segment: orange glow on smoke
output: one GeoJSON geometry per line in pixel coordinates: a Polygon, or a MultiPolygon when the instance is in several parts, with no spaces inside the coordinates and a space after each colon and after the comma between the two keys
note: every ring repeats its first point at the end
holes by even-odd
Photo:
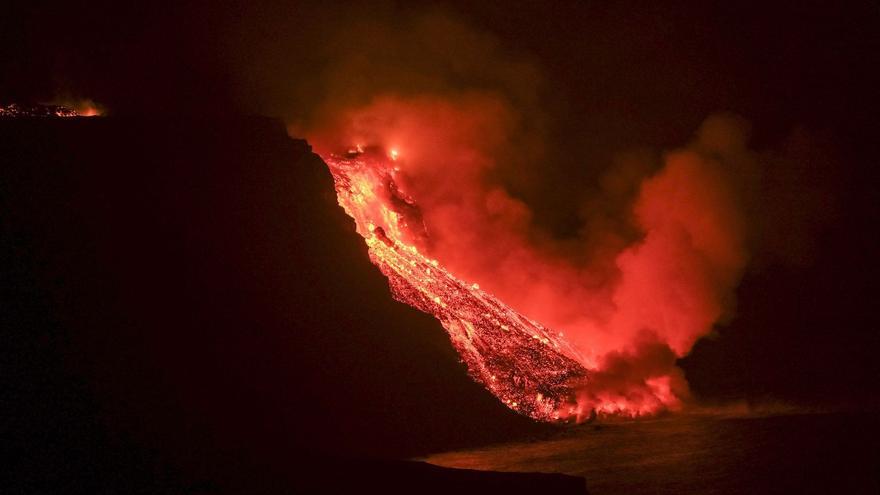
{"type": "Polygon", "coordinates": [[[100,111],[96,108],[92,107],[89,107],[77,112],[78,116],[89,117],[99,116],[101,115],[100,111]]]}
{"type": "Polygon", "coordinates": [[[67,98],[56,101],[56,103],[60,106],[73,111],[73,116],[82,117],[93,117],[100,116],[106,113],[104,107],[89,99],[79,99],[67,98]]]}
{"type": "Polygon", "coordinates": [[[696,340],[710,332],[713,324],[725,315],[725,305],[746,261],[742,216],[709,143],[696,143],[693,148],[670,154],[659,172],[642,180],[637,199],[630,207],[634,224],[644,235],[628,244],[591,245],[586,239],[577,249],[602,253],[587,262],[571,254],[572,244],[536,235],[530,208],[485,177],[514,146],[517,118],[510,106],[493,95],[467,94],[453,98],[378,98],[369,105],[340,112],[337,118],[318,127],[310,138],[333,173],[339,203],[352,218],[368,246],[371,259],[389,279],[393,297],[440,319],[472,376],[512,409],[542,421],[583,420],[598,415],[636,417],[681,408],[688,397],[688,386],[675,360],[687,354],[696,340]],[[396,144],[406,146],[405,158],[396,144]]]}

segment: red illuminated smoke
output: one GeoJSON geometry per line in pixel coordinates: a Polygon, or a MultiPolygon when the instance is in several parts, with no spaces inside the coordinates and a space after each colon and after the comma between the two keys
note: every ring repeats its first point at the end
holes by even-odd
{"type": "MultiPolygon", "coordinates": [[[[593,373],[577,387],[577,407],[582,418],[588,411],[635,416],[681,407],[689,392],[675,360],[687,354],[696,341],[729,313],[734,289],[747,260],[744,223],[734,183],[724,165],[727,155],[745,155],[743,134],[736,122],[720,118],[710,119],[690,146],[667,154],[659,170],[643,178],[624,219],[641,235],[623,242],[618,234],[596,231],[596,226],[577,239],[555,239],[536,224],[531,208],[489,177],[506,160],[515,158],[522,142],[520,117],[499,96],[468,92],[454,97],[381,97],[364,106],[348,109],[313,129],[310,138],[322,155],[357,146],[394,150],[395,186],[416,205],[420,215],[409,231],[400,234],[403,240],[436,260],[456,277],[475,283],[517,311],[561,334],[580,351],[579,361],[593,373]]],[[[547,165],[536,161],[536,169],[547,165]]]]}

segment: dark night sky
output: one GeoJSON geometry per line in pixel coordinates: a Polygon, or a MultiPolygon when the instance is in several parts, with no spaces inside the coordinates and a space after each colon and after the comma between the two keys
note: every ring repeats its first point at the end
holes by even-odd
{"type": "MultiPolygon", "coordinates": [[[[696,394],[709,401],[748,399],[826,405],[877,405],[880,367],[874,270],[878,243],[877,177],[880,39],[880,9],[876,2],[655,2],[525,2],[516,6],[489,2],[448,2],[425,7],[393,2],[347,6],[318,2],[305,4],[272,1],[126,6],[113,2],[15,2],[0,15],[0,101],[48,101],[64,95],[94,99],[119,118],[151,118],[170,153],[173,148],[172,115],[260,114],[292,121],[314,119],[334,48],[352,42],[343,34],[360,20],[376,18],[380,26],[401,26],[423,11],[440,11],[489,41],[495,53],[523,63],[527,73],[499,79],[494,72],[437,68],[447,55],[425,61],[426,83],[405,70],[397,91],[418,91],[422,86],[497,88],[523,98],[525,108],[539,113],[547,139],[557,150],[541,169],[519,170],[509,185],[532,205],[549,230],[564,236],[576,218],[577,205],[618,153],[630,150],[658,151],[686,144],[705,117],[722,112],[735,113],[750,122],[753,149],[786,159],[764,194],[770,198],[749,210],[751,215],[769,217],[759,238],[780,238],[771,231],[784,230],[796,240],[756,243],[754,259],[737,292],[737,316],[699,344],[682,363],[696,394]]],[[[476,427],[467,433],[484,440],[530,429],[496,408],[493,399],[461,377],[441,332],[422,338],[409,337],[403,322],[390,334],[429,348],[379,371],[390,385],[408,372],[416,384],[454,402],[450,409],[472,408],[507,421],[488,433],[476,427]],[[445,363],[450,387],[438,382],[416,362],[425,355],[445,363]]],[[[179,356],[154,349],[129,353],[146,362],[158,355],[172,363],[167,370],[115,382],[100,371],[76,372],[100,399],[82,406],[78,417],[91,417],[90,407],[110,409],[115,431],[151,432],[123,425],[132,412],[117,388],[161,375],[167,381],[188,370],[191,352],[202,348],[202,333],[186,338],[179,356]]],[[[314,376],[301,393],[323,397],[325,384],[342,384],[361,401],[365,419],[392,416],[366,436],[367,419],[348,426],[351,435],[377,443],[402,420],[370,401],[372,393],[395,398],[395,386],[344,381],[384,353],[409,353],[390,339],[352,364],[339,364],[331,378],[314,376]]],[[[250,387],[236,374],[181,407],[188,419],[210,408],[227,386],[263,403],[266,410],[295,411],[296,400],[276,398],[272,384],[250,387]]],[[[260,200],[256,189],[235,197],[245,214],[231,206],[220,212],[261,234],[284,223],[275,197],[260,200]],[[249,200],[275,210],[264,225],[249,208],[249,200]]],[[[227,254],[240,264],[254,263],[246,248],[210,254],[160,255],[165,272],[194,261],[190,278],[195,288],[227,284],[206,272],[227,254]]],[[[145,178],[111,168],[112,158],[130,153],[121,143],[100,158],[95,186],[83,178],[74,191],[94,192],[103,182],[164,184],[163,171],[182,181],[198,178],[170,167],[145,178]]],[[[275,314],[270,340],[247,344],[229,332],[211,352],[214,360],[202,372],[224,369],[220,361],[241,348],[253,362],[283,339],[285,319],[275,314]]],[[[172,224],[149,227],[184,231],[186,220],[205,220],[204,205],[218,206],[240,172],[232,163],[204,198],[170,205],[188,213],[172,224]]],[[[285,242],[303,249],[294,259],[316,254],[337,233],[322,233],[327,238],[301,242],[285,239],[258,250],[271,266],[254,268],[263,275],[283,265],[285,242]]],[[[188,433],[200,440],[238,420],[271,421],[271,414],[252,415],[243,407],[188,433]]],[[[150,267],[127,265],[110,252],[94,269],[116,274],[147,275],[150,267]]],[[[15,272],[33,293],[69,294],[27,269],[15,272]]],[[[269,307],[266,301],[235,301],[226,294],[216,300],[242,306],[230,311],[235,322],[269,307]]],[[[381,279],[369,276],[372,267],[349,263],[357,275],[339,276],[339,284],[368,282],[384,297],[381,279]]],[[[225,240],[237,247],[247,233],[230,233],[214,227],[182,244],[225,240]]],[[[429,424],[436,421],[410,384],[402,396],[414,404],[406,412],[429,424]]],[[[374,64],[378,71],[398,71],[413,54],[391,50],[374,64]]],[[[453,430],[441,430],[416,440],[435,448],[449,445],[453,430]]],[[[150,147],[128,120],[119,132],[120,142],[150,147]]],[[[268,356],[257,374],[265,379],[285,367],[283,356],[268,356]]],[[[295,185],[311,202],[327,201],[326,191],[302,192],[306,183],[329,187],[326,176],[295,185]]],[[[113,345],[89,334],[83,345],[96,355],[108,356],[113,345]]],[[[290,287],[276,273],[280,295],[268,300],[281,304],[303,287],[290,287]]],[[[69,318],[35,299],[27,303],[51,321],[69,318]]],[[[201,386],[193,377],[173,392],[157,392],[156,403],[201,386]]],[[[460,39],[439,37],[437,53],[465,48],[460,39]]],[[[412,453],[420,448],[401,440],[381,454],[412,453]]],[[[253,440],[259,447],[237,438],[228,443],[267,452],[266,440],[253,440]]],[[[95,234],[94,242],[108,250],[127,245],[95,234]]],[[[296,427],[278,432],[266,426],[257,435],[299,436],[296,427]]],[[[153,218],[113,191],[138,220],[153,218]]],[[[274,162],[259,180],[270,190],[277,173],[274,162]]],[[[404,311],[410,325],[430,327],[429,319],[404,311]]],[[[136,249],[142,255],[169,247],[157,241],[136,249]]],[[[114,318],[125,320],[129,302],[116,302],[114,318]]],[[[171,187],[147,198],[169,200],[180,186],[171,187]]],[[[293,369],[306,370],[314,358],[305,352],[293,369]]],[[[65,275],[81,281],[92,275],[83,267],[65,275]]],[[[447,411],[438,415],[461,428],[462,418],[447,411]]],[[[134,331],[120,340],[133,348],[141,344],[134,331]]],[[[193,150],[217,137],[194,135],[193,150]]],[[[145,345],[164,346],[174,331],[145,345]]],[[[137,230],[114,216],[126,226],[122,233],[137,239],[137,230]]],[[[173,289],[182,299],[192,295],[185,286],[173,289]]],[[[27,263],[41,264],[43,253],[34,253],[27,263]]],[[[221,319],[205,306],[195,313],[221,319]]],[[[365,329],[358,342],[375,344],[365,329]]],[[[353,247],[341,255],[353,260],[359,256],[353,247]]],[[[159,154],[135,162],[149,167],[159,154]]],[[[91,286],[84,297],[110,289],[91,286]]],[[[337,410],[325,423],[347,418],[337,410]]],[[[61,265],[60,251],[45,255],[61,265]]],[[[174,160],[197,159],[183,151],[174,160]]],[[[61,200],[47,211],[64,211],[61,200]]],[[[96,301],[76,302],[94,310],[96,301]]],[[[159,278],[147,287],[160,290],[159,278]]],[[[299,219],[311,228],[317,220],[299,219]]],[[[276,378],[285,386],[295,379],[276,378]]]]}
{"type": "Polygon", "coordinates": [[[814,180],[864,183],[858,176],[878,153],[873,122],[878,103],[876,60],[880,14],[874,2],[665,2],[555,2],[551,8],[543,3],[445,2],[426,6],[392,2],[342,3],[276,1],[248,2],[194,2],[163,7],[120,5],[115,2],[17,2],[2,19],[0,95],[6,100],[51,100],[61,94],[94,98],[116,113],[237,112],[279,116],[293,122],[314,119],[324,98],[333,97],[334,72],[342,66],[342,83],[366,94],[375,89],[408,92],[475,88],[496,90],[511,96],[529,118],[537,120],[553,153],[546,167],[525,166],[508,176],[512,186],[553,229],[563,232],[574,224],[577,207],[619,153],[634,150],[666,150],[685,144],[708,115],[726,112],[744,117],[751,127],[751,144],[756,150],[777,149],[795,132],[804,131],[815,147],[834,156],[814,180]],[[393,33],[407,30],[420,15],[439,14],[462,26],[463,33],[445,36],[412,29],[421,46],[413,51],[393,33]],[[368,44],[352,27],[374,22],[368,44]],[[523,65],[525,71],[504,73],[496,66],[509,62],[523,65]],[[367,63],[341,65],[337,58],[365,56],[367,63]],[[485,56],[469,49],[470,40],[490,46],[485,56]]]}

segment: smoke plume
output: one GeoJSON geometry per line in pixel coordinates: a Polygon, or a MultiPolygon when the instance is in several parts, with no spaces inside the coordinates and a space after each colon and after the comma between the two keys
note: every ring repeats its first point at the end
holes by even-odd
{"type": "Polygon", "coordinates": [[[747,225],[746,219],[760,208],[761,155],[748,149],[749,126],[739,117],[721,114],[709,117],[680,148],[660,152],[623,150],[594,183],[577,195],[579,225],[563,234],[544,222],[522,187],[523,179],[544,184],[534,190],[548,190],[547,181],[560,179],[560,173],[542,174],[543,170],[571,170],[579,150],[552,139],[553,112],[547,110],[539,65],[508,52],[490,35],[477,31],[448,13],[430,10],[393,17],[371,16],[369,22],[355,18],[335,31],[321,53],[330,61],[312,83],[298,86],[298,92],[316,102],[290,119],[291,134],[305,135],[320,153],[332,153],[358,146],[377,146],[396,154],[397,186],[417,203],[424,228],[413,228],[411,241],[460,278],[474,282],[520,312],[561,333],[580,349],[582,363],[594,372],[577,399],[583,412],[639,414],[679,408],[689,397],[687,384],[675,361],[688,354],[696,342],[734,314],[736,288],[758,237],[772,231],[765,225],[747,225]]]}

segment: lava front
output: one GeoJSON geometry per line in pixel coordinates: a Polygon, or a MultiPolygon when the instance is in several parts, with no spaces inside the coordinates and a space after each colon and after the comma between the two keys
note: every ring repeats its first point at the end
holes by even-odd
{"type": "Polygon", "coordinates": [[[365,238],[371,259],[388,279],[392,294],[395,299],[436,317],[445,329],[473,379],[485,386],[508,407],[520,413],[541,421],[565,421],[582,419],[584,414],[576,404],[576,389],[588,379],[588,371],[581,363],[577,350],[565,341],[563,336],[520,314],[474,284],[459,279],[423,251],[428,235],[415,202],[401,190],[395,180],[397,152],[357,147],[346,153],[323,156],[333,176],[339,204],[355,220],[357,232],[365,238]]]}

